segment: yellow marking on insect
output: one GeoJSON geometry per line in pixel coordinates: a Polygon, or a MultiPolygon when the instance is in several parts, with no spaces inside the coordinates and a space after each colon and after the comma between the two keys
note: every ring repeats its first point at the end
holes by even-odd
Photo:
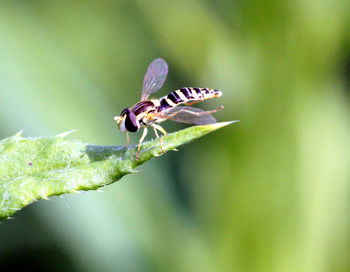
{"type": "Polygon", "coordinates": [[[171,101],[171,100],[167,98],[165,99],[168,104],[172,107],[176,106],[176,104],[171,101]]]}
{"type": "Polygon", "coordinates": [[[188,100],[186,97],[181,91],[177,90],[176,92],[180,97],[181,100],[184,101],[188,100]]]}
{"type": "Polygon", "coordinates": [[[156,106],[154,107],[159,107],[160,105],[160,100],[158,99],[152,99],[151,102],[156,106]]]}
{"type": "Polygon", "coordinates": [[[194,89],[190,89],[191,93],[192,91],[192,96],[193,96],[195,100],[199,100],[199,97],[197,93],[194,89]]]}
{"type": "Polygon", "coordinates": [[[146,119],[149,121],[153,120],[155,118],[155,114],[151,112],[146,115],[146,119]]]}
{"type": "Polygon", "coordinates": [[[147,116],[147,112],[143,112],[139,114],[138,113],[137,118],[140,120],[146,116],[147,116]]]}

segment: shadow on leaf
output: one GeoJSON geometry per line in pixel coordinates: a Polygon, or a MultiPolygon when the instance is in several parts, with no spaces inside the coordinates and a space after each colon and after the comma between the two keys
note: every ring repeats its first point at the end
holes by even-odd
{"type": "Polygon", "coordinates": [[[107,146],[91,145],[87,145],[85,151],[89,158],[91,162],[102,161],[108,159],[113,156],[118,157],[123,157],[125,154],[128,148],[124,146],[107,146]]]}

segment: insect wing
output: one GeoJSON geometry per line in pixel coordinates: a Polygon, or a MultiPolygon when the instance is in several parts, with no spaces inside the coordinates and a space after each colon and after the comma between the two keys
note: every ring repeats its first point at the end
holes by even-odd
{"type": "Polygon", "coordinates": [[[171,109],[160,115],[163,115],[159,117],[167,119],[177,122],[198,125],[204,125],[209,124],[216,123],[216,119],[210,114],[217,111],[218,110],[210,111],[205,111],[201,109],[187,106],[178,106],[176,107],[171,109]]]}
{"type": "Polygon", "coordinates": [[[152,93],[155,92],[160,89],[163,85],[167,76],[168,72],[168,66],[164,59],[160,58],[158,58],[153,61],[149,66],[145,75],[143,84],[143,88],[141,96],[141,100],[147,100],[148,96],[152,93]]]}

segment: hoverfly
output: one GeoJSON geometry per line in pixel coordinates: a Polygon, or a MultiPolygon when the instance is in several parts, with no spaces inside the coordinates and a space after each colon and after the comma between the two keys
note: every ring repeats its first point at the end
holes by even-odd
{"type": "Polygon", "coordinates": [[[147,126],[152,126],[154,130],[155,136],[159,139],[162,152],[165,153],[162,143],[164,138],[167,133],[160,125],[156,124],[167,120],[189,124],[200,125],[215,123],[216,119],[211,114],[223,108],[222,106],[215,110],[207,111],[188,106],[208,99],[222,96],[222,91],[206,88],[201,88],[185,87],[172,92],[166,96],[156,99],[148,100],[149,95],[159,90],[163,85],[166,79],[168,72],[168,66],[164,59],[158,58],[153,61],[149,66],[145,75],[143,83],[143,87],[141,97],[141,101],[131,108],[126,108],[121,112],[120,116],[115,116],[114,119],[117,123],[120,130],[127,133],[127,147],[130,142],[128,132],[137,132],[141,127],[145,128],[139,142],[136,158],[138,160],[141,145],[148,132],[147,126]],[[162,132],[163,136],[159,137],[157,130],[162,132]],[[178,106],[182,104],[187,106],[178,106]]]}

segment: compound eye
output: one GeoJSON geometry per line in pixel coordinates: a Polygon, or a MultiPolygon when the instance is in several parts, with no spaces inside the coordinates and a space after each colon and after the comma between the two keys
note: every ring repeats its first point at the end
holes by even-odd
{"type": "Polygon", "coordinates": [[[121,112],[120,116],[122,116],[128,113],[129,111],[130,113],[130,109],[129,108],[126,108],[121,112]]]}
{"type": "Polygon", "coordinates": [[[139,127],[140,126],[138,121],[133,111],[130,111],[129,108],[126,114],[125,122],[125,126],[126,128],[129,132],[134,132],[138,131],[139,127]]]}

